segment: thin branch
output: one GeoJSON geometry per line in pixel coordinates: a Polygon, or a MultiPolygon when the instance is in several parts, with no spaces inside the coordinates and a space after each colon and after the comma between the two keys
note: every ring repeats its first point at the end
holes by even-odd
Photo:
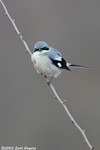
{"type": "Polygon", "coordinates": [[[15,23],[15,20],[11,18],[11,17],[5,5],[2,0],[0,0],[0,2],[2,5],[4,9],[6,15],[11,22],[13,26],[15,31],[18,35],[20,38],[26,49],[26,50],[30,55],[31,57],[32,54],[27,44],[23,38],[22,34],[21,33],[18,29],[15,23]]]}
{"type": "MultiPolygon", "coordinates": [[[[53,91],[55,98],[57,98],[60,103],[64,109],[70,119],[74,126],[78,129],[82,136],[84,140],[84,143],[86,143],[90,150],[94,150],[94,146],[91,145],[85,133],[85,130],[82,130],[82,129],[74,119],[68,109],[66,105],[65,104],[65,100],[63,101],[61,100],[56,91],[53,85],[50,83],[51,90],[53,91]]],[[[26,49],[26,50],[30,55],[31,57],[32,54],[27,44],[23,39],[23,37],[21,33],[18,29],[15,23],[14,19],[12,19],[8,12],[8,11],[2,0],[0,0],[0,2],[2,5],[4,9],[6,15],[11,22],[14,28],[14,29],[20,38],[26,49]]],[[[35,146],[34,149],[35,150],[36,150],[35,146]]]]}
{"type": "Polygon", "coordinates": [[[50,83],[50,86],[53,92],[56,99],[58,99],[58,100],[64,109],[71,121],[74,126],[78,129],[82,136],[84,140],[84,143],[86,143],[90,150],[94,150],[94,145],[92,146],[89,141],[85,133],[85,130],[82,130],[82,129],[75,120],[72,116],[67,107],[65,104],[66,100],[62,101],[64,100],[61,100],[61,99],[57,93],[53,85],[50,83]]]}
{"type": "MultiPolygon", "coordinates": [[[[4,9],[6,15],[11,22],[14,28],[14,29],[20,38],[26,49],[26,50],[30,55],[31,57],[32,54],[26,42],[25,41],[24,39],[23,41],[23,37],[21,33],[18,29],[15,23],[15,20],[11,18],[10,14],[9,14],[7,9],[2,0],[0,0],[0,2],[2,5],[4,9]]],[[[33,150],[36,150],[36,147],[32,147],[33,150]]]]}

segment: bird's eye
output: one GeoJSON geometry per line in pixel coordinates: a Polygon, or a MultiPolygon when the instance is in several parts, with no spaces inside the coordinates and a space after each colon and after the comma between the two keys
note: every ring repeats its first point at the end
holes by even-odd
{"type": "Polygon", "coordinates": [[[41,50],[49,50],[49,48],[48,47],[45,47],[41,48],[41,50]]]}

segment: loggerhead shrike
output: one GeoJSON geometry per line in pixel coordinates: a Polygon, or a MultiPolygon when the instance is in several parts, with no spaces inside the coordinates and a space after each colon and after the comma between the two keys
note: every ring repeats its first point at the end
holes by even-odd
{"type": "Polygon", "coordinates": [[[40,73],[45,76],[43,77],[49,78],[50,76],[50,80],[49,80],[50,82],[53,77],[57,78],[61,73],[63,68],[64,69],[70,71],[69,67],[73,66],[71,67],[85,68],[89,68],[89,67],[78,65],[73,64],[69,63],[66,62],[62,56],[62,54],[56,49],[48,45],[46,42],[42,41],[37,41],[39,42],[35,43],[34,47],[34,51],[31,57],[31,59],[35,68],[38,74],[39,73],[40,73]]]}

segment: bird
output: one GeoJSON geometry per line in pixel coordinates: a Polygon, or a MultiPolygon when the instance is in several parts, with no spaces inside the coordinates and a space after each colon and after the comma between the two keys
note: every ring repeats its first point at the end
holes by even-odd
{"type": "Polygon", "coordinates": [[[71,71],[70,67],[84,68],[89,69],[87,68],[91,68],[86,66],[80,65],[69,63],[67,63],[65,59],[63,57],[60,51],[48,45],[46,42],[42,41],[39,41],[34,44],[34,51],[31,56],[31,59],[34,66],[37,72],[38,73],[42,74],[45,78],[49,79],[48,81],[48,85],[50,84],[53,77],[56,78],[61,74],[63,69],[70,71],[71,71]]]}

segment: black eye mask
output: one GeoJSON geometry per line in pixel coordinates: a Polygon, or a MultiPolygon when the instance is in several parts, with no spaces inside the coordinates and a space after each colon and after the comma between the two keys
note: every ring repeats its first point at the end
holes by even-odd
{"type": "Polygon", "coordinates": [[[49,50],[49,48],[48,47],[45,47],[41,48],[35,48],[34,52],[39,51],[45,50],[49,50]]]}
{"type": "Polygon", "coordinates": [[[48,47],[45,47],[41,48],[41,50],[49,50],[49,48],[48,47]]]}

